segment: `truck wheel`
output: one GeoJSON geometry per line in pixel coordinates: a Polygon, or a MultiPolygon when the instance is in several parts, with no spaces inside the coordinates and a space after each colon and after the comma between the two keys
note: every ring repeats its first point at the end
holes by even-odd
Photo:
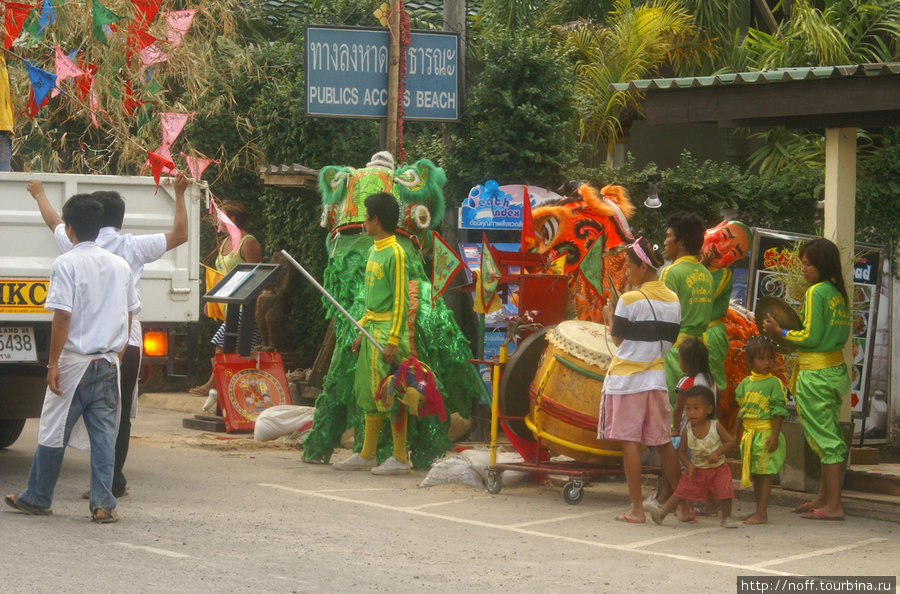
{"type": "Polygon", "coordinates": [[[24,427],[26,419],[0,419],[0,448],[4,448],[13,444],[19,437],[24,427]]]}

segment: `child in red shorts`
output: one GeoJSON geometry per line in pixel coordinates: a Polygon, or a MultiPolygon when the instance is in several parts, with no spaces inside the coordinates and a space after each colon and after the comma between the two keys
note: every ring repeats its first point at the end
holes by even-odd
{"type": "Polygon", "coordinates": [[[734,496],[731,474],[725,462],[725,453],[734,447],[735,440],[722,424],[714,420],[715,399],[712,391],[704,386],[694,386],[685,393],[684,411],[689,423],[682,432],[677,454],[685,469],[674,493],[662,506],[651,504],[645,506],[655,523],[661,524],[665,517],[682,501],[706,502],[710,495],[719,502],[722,512],[721,526],[727,528],[738,528],[739,524],[731,518],[732,500],[734,496]],[[687,456],[690,449],[690,460],[687,456]]]}

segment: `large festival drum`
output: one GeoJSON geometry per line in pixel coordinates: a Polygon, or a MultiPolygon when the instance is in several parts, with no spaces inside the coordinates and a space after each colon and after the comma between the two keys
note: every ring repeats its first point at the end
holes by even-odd
{"type": "Polygon", "coordinates": [[[616,348],[606,326],[588,321],[570,320],[561,323],[546,333],[548,343],[529,390],[531,409],[524,421],[536,438],[540,439],[551,451],[568,456],[578,461],[608,465],[621,463],[621,447],[618,442],[597,439],[597,428],[603,381],[616,348]]]}

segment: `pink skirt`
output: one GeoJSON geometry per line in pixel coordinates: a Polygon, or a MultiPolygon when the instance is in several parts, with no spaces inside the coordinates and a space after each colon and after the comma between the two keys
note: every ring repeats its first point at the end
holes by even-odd
{"type": "Polygon", "coordinates": [[[696,468],[692,477],[689,477],[687,470],[683,471],[681,477],[674,494],[679,497],[692,501],[702,502],[708,500],[710,494],[717,500],[734,499],[732,479],[728,465],[724,463],[714,468],[696,468]]]}

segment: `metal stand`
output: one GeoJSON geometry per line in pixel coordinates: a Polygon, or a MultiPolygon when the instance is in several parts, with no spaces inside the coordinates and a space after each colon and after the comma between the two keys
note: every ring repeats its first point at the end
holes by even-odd
{"type": "MultiPolygon", "coordinates": [[[[251,353],[251,342],[255,319],[256,298],[265,288],[276,280],[280,264],[254,264],[240,263],[202,297],[204,301],[211,302],[224,303],[228,305],[225,323],[223,352],[228,353],[236,353],[245,358],[249,358],[251,353]]],[[[215,415],[195,415],[191,418],[183,418],[183,427],[212,432],[226,432],[220,406],[217,402],[215,415]]],[[[227,386],[217,386],[220,397],[227,394],[227,386]]]]}

